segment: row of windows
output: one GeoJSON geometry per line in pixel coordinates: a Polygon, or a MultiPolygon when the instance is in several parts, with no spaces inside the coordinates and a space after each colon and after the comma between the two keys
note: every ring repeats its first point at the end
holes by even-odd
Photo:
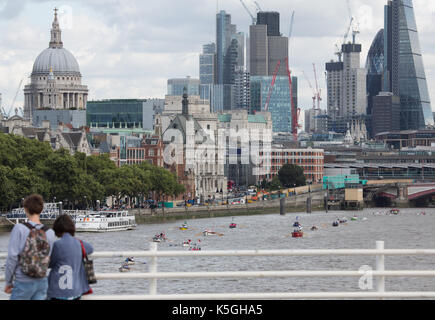
{"type": "Polygon", "coordinates": [[[314,152],[272,152],[272,156],[301,156],[310,157],[323,156],[323,153],[316,152],[312,153],[314,152]]]}
{"type": "MultiPolygon", "coordinates": [[[[66,77],[66,79],[67,81],[72,80],[76,81],[80,79],[76,77],[66,77]]],[[[46,80],[46,77],[39,77],[39,80],[46,80]]],[[[61,77],[57,77],[57,80],[61,80],[61,77]]],[[[62,80],[65,80],[65,77],[62,77],[62,80]]]]}
{"type": "Polygon", "coordinates": [[[118,222],[110,222],[108,223],[108,227],[126,226],[130,225],[131,223],[128,221],[122,221],[118,222]]]}

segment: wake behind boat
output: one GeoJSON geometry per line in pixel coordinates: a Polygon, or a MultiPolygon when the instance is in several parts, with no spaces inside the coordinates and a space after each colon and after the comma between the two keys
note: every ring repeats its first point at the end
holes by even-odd
{"type": "Polygon", "coordinates": [[[136,227],[135,216],[130,214],[128,211],[101,211],[97,212],[89,212],[86,214],[77,216],[74,220],[76,228],[76,232],[98,232],[121,231],[132,230],[136,227]]]}

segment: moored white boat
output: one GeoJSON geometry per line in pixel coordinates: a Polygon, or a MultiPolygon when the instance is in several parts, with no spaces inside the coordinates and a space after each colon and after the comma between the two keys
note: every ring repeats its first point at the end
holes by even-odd
{"type": "Polygon", "coordinates": [[[128,213],[128,211],[101,211],[97,212],[88,212],[87,214],[78,216],[74,219],[76,228],[76,232],[98,232],[121,231],[132,230],[136,227],[135,216],[128,213]]]}

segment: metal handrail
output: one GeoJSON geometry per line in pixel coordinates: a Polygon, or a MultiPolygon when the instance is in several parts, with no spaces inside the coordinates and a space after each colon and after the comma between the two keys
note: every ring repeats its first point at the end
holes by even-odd
{"type": "MultiPolygon", "coordinates": [[[[149,295],[89,295],[82,298],[88,300],[202,300],[239,299],[331,299],[336,298],[367,299],[376,298],[380,299],[389,298],[435,298],[435,292],[428,291],[416,292],[385,292],[385,277],[435,277],[435,270],[385,270],[385,256],[435,255],[435,249],[384,249],[384,241],[377,241],[375,249],[320,249],[298,250],[240,250],[218,251],[157,251],[157,243],[151,243],[149,251],[96,252],[89,256],[95,259],[101,258],[150,257],[149,272],[143,273],[97,273],[95,277],[99,280],[132,279],[144,279],[150,281],[149,295]],[[370,271],[370,277],[373,277],[376,287],[374,292],[291,292],[259,293],[233,293],[169,294],[157,294],[157,279],[188,279],[221,278],[275,278],[298,277],[361,277],[366,275],[362,270],[320,270],[248,271],[188,272],[157,272],[157,258],[178,257],[240,256],[338,256],[336,255],[355,256],[376,256],[376,269],[370,271]]],[[[6,258],[7,254],[0,252],[0,258],[6,258]]],[[[0,277],[0,281],[4,281],[4,277],[0,277]]]]}

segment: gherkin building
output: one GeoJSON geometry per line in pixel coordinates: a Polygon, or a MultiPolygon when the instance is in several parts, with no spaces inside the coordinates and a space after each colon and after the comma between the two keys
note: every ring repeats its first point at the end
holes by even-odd
{"type": "Polygon", "coordinates": [[[369,135],[372,136],[372,117],[373,101],[373,97],[377,96],[382,90],[382,79],[384,71],[384,29],[381,29],[377,34],[373,41],[368,53],[366,64],[367,76],[367,94],[368,98],[367,105],[367,118],[366,125],[369,135]]]}

